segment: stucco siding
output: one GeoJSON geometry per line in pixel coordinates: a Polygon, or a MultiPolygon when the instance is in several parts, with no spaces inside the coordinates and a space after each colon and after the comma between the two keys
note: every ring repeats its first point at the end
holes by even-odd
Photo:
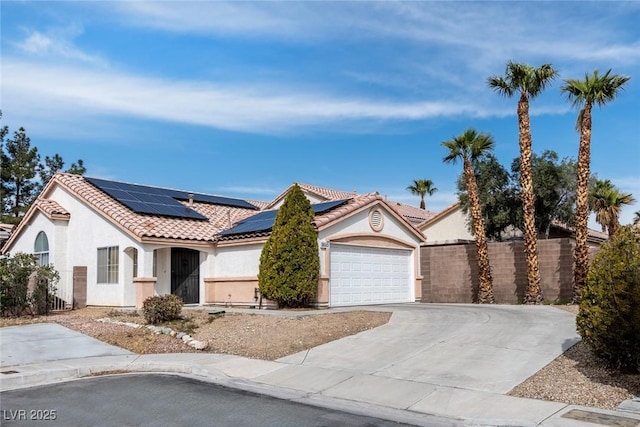
{"type": "Polygon", "coordinates": [[[430,243],[433,242],[441,242],[457,240],[473,240],[474,236],[469,231],[467,225],[467,215],[464,214],[461,209],[456,209],[455,211],[448,215],[422,229],[427,238],[426,241],[430,243]]]}
{"type": "Polygon", "coordinates": [[[252,244],[248,245],[232,246],[218,248],[214,260],[214,265],[213,272],[215,276],[219,278],[230,277],[236,277],[257,276],[259,269],[259,262],[263,244],[252,244]]]}

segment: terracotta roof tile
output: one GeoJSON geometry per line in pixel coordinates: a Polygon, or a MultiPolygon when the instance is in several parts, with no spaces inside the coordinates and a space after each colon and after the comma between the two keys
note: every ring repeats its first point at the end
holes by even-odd
{"type": "Polygon", "coordinates": [[[388,204],[397,212],[414,225],[420,224],[430,219],[436,215],[435,213],[428,210],[421,209],[404,203],[396,202],[389,201],[388,204]]]}
{"type": "Polygon", "coordinates": [[[352,198],[358,194],[354,191],[345,191],[339,190],[316,186],[308,184],[301,183],[297,183],[300,188],[310,193],[314,194],[327,200],[340,200],[352,198]]]}
{"type": "MultiPolygon", "coordinates": [[[[202,241],[212,241],[214,235],[240,220],[255,213],[255,210],[200,203],[194,203],[191,208],[208,218],[205,220],[166,217],[157,215],[139,214],[113,199],[78,175],[60,173],[53,176],[58,184],[72,192],[92,206],[96,210],[140,239],[145,238],[161,238],[202,241]]],[[[189,202],[183,202],[186,206],[189,202]]]]}
{"type": "Polygon", "coordinates": [[[37,199],[35,203],[36,207],[49,217],[70,217],[70,213],[60,205],[56,201],[48,199],[37,199]]]}
{"type": "Polygon", "coordinates": [[[376,200],[382,200],[378,193],[371,193],[354,197],[345,204],[340,206],[337,208],[323,214],[315,216],[313,223],[316,228],[320,228],[325,225],[366,205],[376,200]]]}

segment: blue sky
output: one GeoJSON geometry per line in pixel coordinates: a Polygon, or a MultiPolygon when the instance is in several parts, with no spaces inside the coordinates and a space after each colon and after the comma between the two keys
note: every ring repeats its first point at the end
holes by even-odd
{"type": "MultiPolygon", "coordinates": [[[[455,182],[462,166],[441,163],[446,153],[440,143],[472,127],[495,136],[497,157],[506,168],[518,154],[516,99],[503,99],[486,87],[486,77],[503,74],[508,60],[536,65],[552,63],[561,76],[544,94],[531,103],[534,152],[553,149],[562,157],[576,157],[579,137],[574,127],[577,113],[560,93],[561,79],[580,78],[596,69],[632,76],[624,91],[611,105],[593,109],[592,172],[640,198],[640,2],[118,2],[1,1],[1,105],[4,123],[13,131],[22,125],[43,156],[59,153],[68,163],[83,158],[90,176],[268,201],[295,181],[362,193],[376,191],[395,200],[417,205],[419,200],[405,190],[414,178],[431,178],[439,191],[426,199],[429,210],[438,211],[456,201],[455,182]]],[[[640,202],[623,210],[622,223],[629,223],[640,202]]]]}

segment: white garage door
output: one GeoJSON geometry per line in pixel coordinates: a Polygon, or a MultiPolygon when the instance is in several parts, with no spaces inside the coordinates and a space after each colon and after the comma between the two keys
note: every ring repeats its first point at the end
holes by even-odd
{"type": "Polygon", "coordinates": [[[347,245],[331,244],[330,287],[330,306],[343,306],[407,302],[412,302],[412,289],[410,269],[411,251],[405,250],[352,246],[347,245]]]}

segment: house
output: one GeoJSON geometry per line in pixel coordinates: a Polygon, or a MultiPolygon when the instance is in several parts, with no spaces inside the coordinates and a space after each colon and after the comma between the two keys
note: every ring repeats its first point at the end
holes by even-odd
{"type": "MultiPolygon", "coordinates": [[[[186,304],[258,305],[260,300],[257,277],[261,250],[269,235],[276,213],[288,190],[269,202],[252,201],[58,173],[51,179],[3,247],[3,253],[34,253],[42,263],[51,263],[60,273],[57,297],[76,307],[87,305],[124,307],[139,306],[147,296],[171,293],[181,296],[186,304]]],[[[425,237],[417,228],[377,193],[359,195],[300,183],[316,214],[313,224],[318,232],[320,271],[317,306],[339,306],[417,301],[421,297],[420,244],[425,237]]]]}
{"type": "Polygon", "coordinates": [[[467,227],[468,215],[463,212],[460,202],[456,202],[426,220],[418,225],[418,229],[424,234],[428,236],[427,244],[442,244],[465,243],[474,241],[474,237],[467,227]]]}
{"type": "MultiPolygon", "coordinates": [[[[474,241],[474,236],[469,230],[468,224],[470,220],[469,215],[464,213],[459,202],[455,202],[440,212],[431,216],[423,222],[417,224],[417,228],[428,237],[425,243],[431,245],[470,243],[474,241]]],[[[575,231],[573,227],[553,219],[551,224],[548,239],[569,238],[575,239],[575,231]]],[[[599,247],[608,237],[607,233],[592,229],[588,229],[588,243],[591,249],[599,247]]],[[[523,236],[521,231],[516,228],[510,227],[502,233],[502,240],[506,241],[515,240],[522,240],[523,236]]]]}

